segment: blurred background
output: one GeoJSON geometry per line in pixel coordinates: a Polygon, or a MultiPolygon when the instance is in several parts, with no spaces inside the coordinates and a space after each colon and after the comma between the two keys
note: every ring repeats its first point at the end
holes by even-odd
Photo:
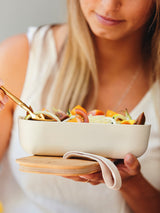
{"type": "Polygon", "coordinates": [[[66,0],[0,0],[0,42],[7,38],[16,34],[22,33],[26,32],[28,27],[31,26],[37,26],[46,24],[59,23],[64,23],[66,20],[66,0]]]}

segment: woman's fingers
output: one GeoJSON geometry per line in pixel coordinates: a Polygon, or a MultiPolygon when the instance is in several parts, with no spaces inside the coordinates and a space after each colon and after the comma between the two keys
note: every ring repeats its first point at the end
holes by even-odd
{"type": "Polygon", "coordinates": [[[80,177],[84,179],[89,180],[88,182],[95,183],[93,182],[98,183],[103,183],[104,181],[102,175],[102,173],[101,172],[97,172],[95,173],[81,176],[80,177]]]}
{"type": "Polygon", "coordinates": [[[124,164],[128,170],[128,173],[132,176],[137,175],[140,171],[140,166],[139,162],[135,156],[131,154],[127,154],[124,159],[124,164]]]}
{"type": "MultiPolygon", "coordinates": [[[[124,159],[123,161],[119,161],[119,162],[120,163],[116,164],[121,176],[123,181],[140,173],[140,164],[136,157],[135,156],[131,154],[127,154],[124,159]]],[[[89,183],[93,185],[98,185],[96,184],[104,183],[103,177],[101,172],[97,172],[97,173],[81,175],[82,176],[69,176],[65,177],[73,180],[76,181],[77,181],[89,183]]]]}
{"type": "Polygon", "coordinates": [[[139,162],[135,156],[131,154],[127,154],[124,159],[124,161],[119,163],[118,165],[117,163],[117,167],[123,180],[128,179],[130,177],[132,177],[138,174],[139,172],[140,174],[140,166],[139,162]]]}
{"type": "Polygon", "coordinates": [[[0,87],[4,84],[2,79],[0,79],[0,87]]]}
{"type": "Polygon", "coordinates": [[[4,94],[4,93],[0,88],[0,102],[2,102],[2,104],[6,104],[8,101],[8,96],[4,94]]]}
{"type": "Polygon", "coordinates": [[[84,182],[86,181],[79,176],[64,176],[62,177],[66,178],[76,181],[84,182]]]}
{"type": "MultiPolygon", "coordinates": [[[[0,110],[4,109],[5,104],[8,102],[8,98],[7,95],[5,95],[3,91],[0,89],[0,110]]],[[[3,84],[3,82],[0,78],[0,88],[3,84]]]]}
{"type": "Polygon", "coordinates": [[[86,180],[84,182],[90,183],[92,185],[97,185],[101,183],[104,183],[103,176],[102,178],[102,173],[100,172],[96,172],[98,173],[92,173],[94,174],[79,176],[84,180],[86,180]]]}
{"type": "Polygon", "coordinates": [[[102,174],[101,172],[96,172],[98,173],[89,174],[89,175],[73,176],[62,176],[64,177],[72,180],[86,183],[91,183],[89,184],[96,185],[102,183],[104,183],[103,179],[102,174]]]}

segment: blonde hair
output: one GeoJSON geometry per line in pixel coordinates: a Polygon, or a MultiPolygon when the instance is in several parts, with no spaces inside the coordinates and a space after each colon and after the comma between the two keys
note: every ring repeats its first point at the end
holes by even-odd
{"type": "Polygon", "coordinates": [[[159,129],[160,127],[160,109],[159,111],[160,103],[160,5],[159,0],[156,0],[155,12],[154,14],[153,21],[151,25],[153,28],[152,32],[153,30],[152,36],[150,40],[151,40],[151,56],[152,68],[152,72],[150,76],[151,76],[151,83],[156,82],[157,82],[157,84],[154,90],[151,91],[153,92],[152,94],[154,99],[155,107],[156,112],[159,125],[159,129]]]}
{"type": "MultiPolygon", "coordinates": [[[[63,52],[60,63],[59,70],[55,79],[53,101],[54,99],[54,106],[63,110],[67,110],[73,107],[78,104],[84,105],[89,91],[92,96],[92,102],[90,102],[90,108],[94,107],[97,96],[98,90],[98,78],[96,62],[95,53],[92,37],[90,30],[81,10],[79,0],[67,0],[68,8],[68,35],[63,52]]],[[[156,0],[156,8],[154,12],[154,16],[149,27],[148,26],[149,32],[149,44],[150,42],[149,56],[153,65],[153,70],[152,81],[160,80],[160,59],[159,61],[160,47],[159,38],[160,34],[159,19],[160,18],[159,11],[159,5],[158,0],[156,0]]],[[[148,46],[148,43],[145,44],[148,46]]]]}
{"type": "Polygon", "coordinates": [[[73,107],[78,104],[83,105],[86,99],[88,94],[91,87],[93,88],[91,101],[90,106],[93,109],[97,95],[98,80],[97,75],[97,71],[94,48],[88,26],[80,9],[79,1],[72,0],[68,0],[68,37],[64,49],[62,56],[61,54],[62,61],[60,61],[60,65],[59,70],[55,79],[54,88],[54,94],[53,98],[55,107],[57,107],[61,109],[66,110],[73,107]]]}

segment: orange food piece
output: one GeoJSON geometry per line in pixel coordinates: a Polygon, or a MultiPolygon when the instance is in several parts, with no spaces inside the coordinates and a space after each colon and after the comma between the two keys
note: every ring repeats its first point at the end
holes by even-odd
{"type": "Polygon", "coordinates": [[[73,118],[67,121],[68,122],[78,122],[76,117],[74,118],[73,118]]]}
{"type": "Polygon", "coordinates": [[[94,110],[93,110],[89,112],[88,111],[88,115],[94,115],[92,116],[99,115],[104,115],[105,113],[103,111],[96,109],[94,110]]]}
{"type": "Polygon", "coordinates": [[[41,111],[45,111],[49,112],[50,111],[44,108],[43,107],[41,111]]]}
{"type": "Polygon", "coordinates": [[[73,115],[76,115],[76,109],[79,109],[83,111],[87,114],[87,113],[86,109],[79,105],[76,106],[72,109],[70,113],[73,115]]]}
{"type": "Polygon", "coordinates": [[[89,121],[87,113],[85,112],[81,109],[75,109],[76,115],[76,117],[80,118],[79,117],[80,115],[81,119],[79,119],[83,122],[88,123],[89,121]]]}
{"type": "Polygon", "coordinates": [[[111,110],[107,110],[106,115],[106,117],[112,117],[116,114],[118,113],[111,110]]]}
{"type": "Polygon", "coordinates": [[[124,120],[119,123],[123,124],[127,124],[132,125],[135,123],[135,120],[124,120]]]}
{"type": "Polygon", "coordinates": [[[75,115],[77,116],[67,121],[68,122],[77,122],[81,123],[84,122],[82,117],[79,115],[75,115]]]}

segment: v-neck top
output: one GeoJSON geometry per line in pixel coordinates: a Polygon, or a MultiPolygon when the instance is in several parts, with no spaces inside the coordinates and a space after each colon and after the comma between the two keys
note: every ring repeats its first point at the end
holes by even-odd
{"type": "MultiPolygon", "coordinates": [[[[19,171],[19,164],[18,166],[15,159],[27,156],[29,156],[20,145],[18,127],[18,117],[26,114],[20,107],[17,107],[14,114],[13,126],[9,148],[2,162],[2,170],[0,174],[0,199],[4,206],[6,213],[22,213],[20,212],[26,213],[30,212],[39,213],[95,213],[130,213],[132,212],[121,195],[119,191],[114,191],[106,187],[105,184],[100,184],[95,186],[85,183],[77,182],[57,176],[40,174],[24,173],[19,171]]],[[[55,43],[52,31],[48,25],[46,25],[37,31],[37,28],[30,28],[28,34],[27,34],[30,45],[30,50],[28,66],[24,85],[21,97],[21,99],[29,105],[33,106],[34,110],[37,111],[43,107],[43,97],[46,85],[50,87],[48,98],[48,107],[51,103],[50,100],[52,96],[52,81],[47,80],[54,77],[54,73],[56,70],[55,64],[57,59],[57,55],[55,43]]],[[[152,93],[158,84],[156,82],[142,99],[138,105],[131,111],[131,116],[135,117],[142,112],[145,112],[147,123],[152,124],[151,133],[147,150],[139,159],[142,168],[142,172],[146,179],[155,187],[160,190],[160,133],[158,127],[158,121],[156,115],[152,93]]]]}

